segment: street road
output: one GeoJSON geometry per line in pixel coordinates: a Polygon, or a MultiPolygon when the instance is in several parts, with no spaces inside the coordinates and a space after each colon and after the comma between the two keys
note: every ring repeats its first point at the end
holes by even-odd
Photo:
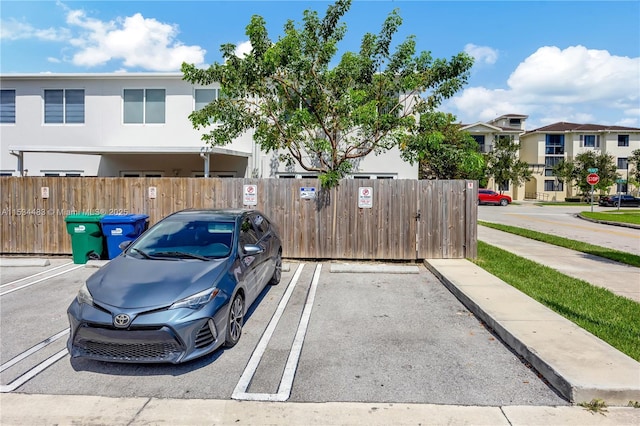
{"type": "Polygon", "coordinates": [[[68,334],[67,307],[84,281],[96,269],[73,264],[67,259],[55,259],[50,266],[42,268],[2,267],[0,288],[1,318],[0,382],[3,392],[38,394],[173,398],[274,400],[321,402],[326,401],[408,402],[487,406],[524,405],[568,405],[539,376],[493,335],[424,267],[414,265],[415,274],[331,273],[332,262],[291,263],[280,285],[267,288],[247,319],[242,338],[236,346],[183,365],[146,365],[105,363],[69,358],[65,345],[68,334]]]}

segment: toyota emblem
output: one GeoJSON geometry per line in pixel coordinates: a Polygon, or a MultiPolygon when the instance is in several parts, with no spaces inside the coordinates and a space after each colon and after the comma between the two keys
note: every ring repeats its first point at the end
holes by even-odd
{"type": "Polygon", "coordinates": [[[115,327],[120,328],[126,328],[130,323],[130,319],[129,315],[125,314],[119,314],[114,317],[114,319],[113,323],[115,327]]]}

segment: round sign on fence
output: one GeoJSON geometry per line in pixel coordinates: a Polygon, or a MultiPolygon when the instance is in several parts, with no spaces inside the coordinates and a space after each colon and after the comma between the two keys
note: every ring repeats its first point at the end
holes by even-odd
{"type": "Polygon", "coordinates": [[[590,173],[587,177],[586,179],[588,184],[592,185],[596,185],[599,181],[599,177],[598,174],[592,173],[590,173]]]}

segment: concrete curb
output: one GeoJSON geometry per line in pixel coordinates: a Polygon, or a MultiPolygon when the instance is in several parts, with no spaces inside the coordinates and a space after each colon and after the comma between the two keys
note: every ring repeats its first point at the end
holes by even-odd
{"type": "Polygon", "coordinates": [[[360,264],[338,263],[332,263],[330,269],[330,273],[374,273],[397,274],[419,274],[419,267],[416,265],[388,265],[360,264]]]}
{"type": "Polygon", "coordinates": [[[640,229],[640,225],[633,224],[621,222],[606,221],[588,218],[584,216],[580,213],[579,213],[574,216],[583,220],[595,223],[599,223],[607,225],[636,229],[640,229]]]}
{"type": "Polygon", "coordinates": [[[42,267],[51,265],[49,259],[33,258],[22,258],[4,257],[0,259],[0,267],[42,267]]]}

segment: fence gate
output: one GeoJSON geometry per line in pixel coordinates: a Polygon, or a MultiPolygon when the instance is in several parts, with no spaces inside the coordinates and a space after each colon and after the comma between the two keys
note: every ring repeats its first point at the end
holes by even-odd
{"type": "Polygon", "coordinates": [[[466,180],[418,180],[417,185],[417,209],[415,213],[416,231],[416,259],[439,258],[475,258],[477,254],[477,181],[466,180]]]}

